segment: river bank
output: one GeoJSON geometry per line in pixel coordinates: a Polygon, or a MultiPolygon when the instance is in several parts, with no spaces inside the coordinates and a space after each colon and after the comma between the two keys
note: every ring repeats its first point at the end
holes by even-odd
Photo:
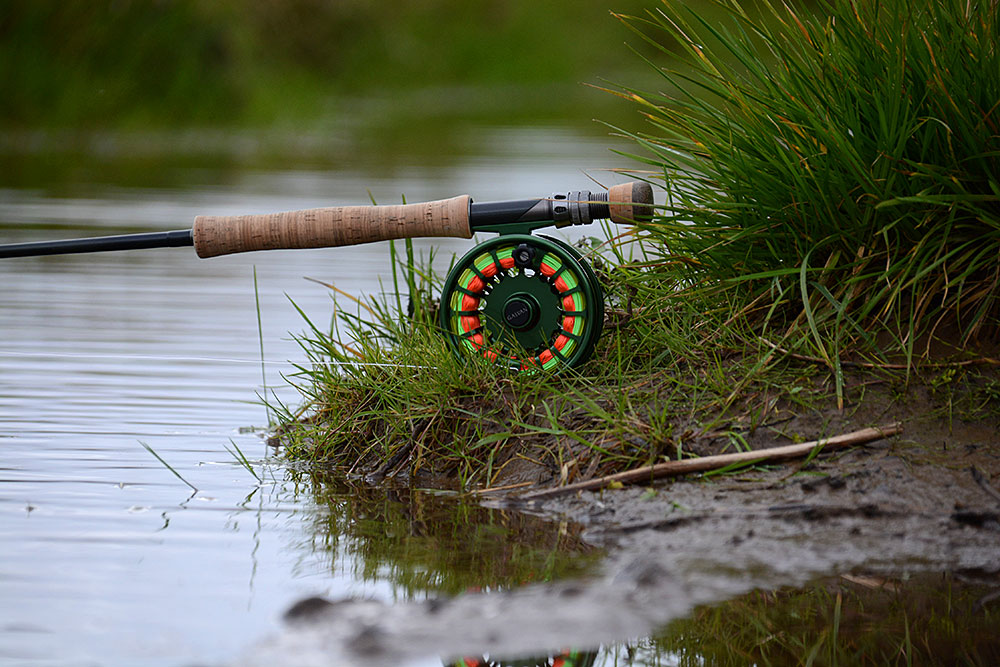
{"type": "MultiPolygon", "coordinates": [[[[529,502],[518,500],[516,490],[484,501],[484,505],[525,511],[583,527],[582,540],[607,551],[598,572],[586,577],[532,585],[507,591],[472,592],[389,607],[361,600],[310,601],[293,609],[284,631],[255,649],[250,664],[265,664],[279,655],[303,665],[338,663],[348,665],[422,664],[427,655],[528,655],[570,646],[591,650],[650,635],[695,612],[753,592],[805,586],[822,579],[822,587],[850,596],[838,587],[851,586],[904,600],[909,592],[921,599],[929,576],[938,586],[978,586],[975,604],[956,605],[952,612],[969,628],[996,622],[1000,578],[1000,419],[995,415],[973,419],[947,418],[948,401],[933,400],[933,387],[921,384],[896,397],[875,389],[843,412],[834,408],[796,415],[771,428],[762,428],[752,439],[754,448],[784,444],[792,434],[830,434],[888,418],[903,423],[902,434],[843,452],[767,468],[750,468],[717,476],[697,476],[529,502]]],[[[940,632],[928,630],[903,657],[930,664],[948,664],[940,632]]],[[[968,635],[962,649],[970,664],[989,664],[1000,652],[999,643],[968,635]]],[[[776,647],[761,640],[743,659],[761,658],[776,647]]],[[[847,620],[843,621],[844,638],[854,636],[847,620]]],[[[916,624],[921,611],[910,609],[916,624]]]]}

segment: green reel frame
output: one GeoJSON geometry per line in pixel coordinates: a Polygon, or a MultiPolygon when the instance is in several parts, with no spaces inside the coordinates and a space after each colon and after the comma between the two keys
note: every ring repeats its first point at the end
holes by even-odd
{"type": "Polygon", "coordinates": [[[579,251],[559,239],[522,233],[502,233],[497,237],[480,243],[459,260],[446,277],[441,299],[440,324],[449,345],[456,354],[479,356],[493,363],[518,371],[541,369],[556,372],[580,366],[589,358],[601,334],[604,316],[603,290],[591,266],[579,251]]]}

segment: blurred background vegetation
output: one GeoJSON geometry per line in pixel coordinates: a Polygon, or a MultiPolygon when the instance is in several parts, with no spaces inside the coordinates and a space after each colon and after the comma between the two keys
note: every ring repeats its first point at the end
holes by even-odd
{"type": "MultiPolygon", "coordinates": [[[[315,120],[343,112],[343,99],[387,95],[409,105],[454,106],[544,117],[581,103],[615,106],[609,97],[580,84],[622,79],[625,71],[646,72],[640,58],[623,45],[629,34],[609,12],[636,13],[653,4],[650,0],[556,0],[540,3],[527,0],[425,0],[391,5],[373,0],[263,0],[252,3],[224,0],[4,0],[0,26],[0,127],[101,129],[169,126],[248,125],[315,120]]],[[[579,111],[588,122],[596,114],[579,111]]]]}

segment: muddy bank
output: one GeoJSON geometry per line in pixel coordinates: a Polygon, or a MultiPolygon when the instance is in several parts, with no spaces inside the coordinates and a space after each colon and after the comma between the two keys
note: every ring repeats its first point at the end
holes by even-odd
{"type": "MultiPolygon", "coordinates": [[[[284,631],[258,645],[238,664],[359,665],[433,664],[442,657],[489,654],[524,655],[566,646],[589,647],[650,635],[669,622],[690,615],[697,606],[725,601],[753,590],[802,585],[819,577],[842,575],[905,579],[925,573],[948,573],[977,580],[989,590],[1000,590],[1000,432],[995,420],[949,423],[916,407],[874,405],[867,414],[835,412],[796,417],[782,425],[782,432],[758,433],[755,445],[784,444],[787,435],[821,428],[827,434],[887,415],[903,422],[905,431],[899,436],[810,461],[707,478],[689,478],[660,482],[653,486],[589,492],[543,501],[524,502],[512,496],[485,501],[488,506],[525,510],[581,525],[583,541],[607,549],[607,556],[593,576],[487,593],[465,593],[452,597],[390,605],[362,600],[309,600],[289,612],[284,631]]],[[[995,599],[988,595],[984,613],[997,613],[995,599]]]]}

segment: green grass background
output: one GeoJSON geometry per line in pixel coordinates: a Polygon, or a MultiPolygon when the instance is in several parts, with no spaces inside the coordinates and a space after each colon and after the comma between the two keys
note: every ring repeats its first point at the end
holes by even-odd
{"type": "Polygon", "coordinates": [[[565,109],[575,101],[563,88],[636,69],[637,59],[622,45],[628,34],[610,15],[610,9],[639,12],[647,2],[623,0],[610,8],[605,0],[553,0],[542,4],[528,0],[426,0],[404,3],[386,3],[373,0],[265,0],[249,3],[232,0],[5,0],[0,15],[0,123],[9,128],[47,126],[110,127],[158,125],[267,123],[282,119],[305,120],[336,112],[342,97],[371,94],[396,95],[436,86],[447,102],[449,88],[468,86],[504,92],[490,99],[502,110],[515,101],[506,86],[536,86],[536,92],[527,93],[533,106],[565,109]]]}

